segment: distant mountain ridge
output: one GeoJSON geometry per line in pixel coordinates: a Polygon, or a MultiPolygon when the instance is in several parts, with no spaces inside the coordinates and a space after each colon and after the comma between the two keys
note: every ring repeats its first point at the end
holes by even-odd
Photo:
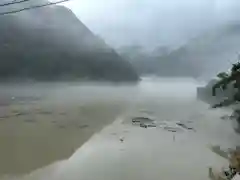
{"type": "Polygon", "coordinates": [[[234,22],[236,23],[229,24],[219,27],[192,40],[187,44],[183,47],[185,51],[179,59],[183,59],[184,63],[191,63],[195,68],[199,75],[206,73],[208,73],[213,76],[221,71],[225,71],[226,69],[231,67],[231,62],[233,63],[237,60],[237,56],[240,51],[240,22],[234,22]]]}
{"type": "Polygon", "coordinates": [[[96,36],[73,14],[71,10],[63,6],[55,5],[32,10],[11,15],[0,16],[0,79],[12,79],[16,78],[42,80],[80,79],[84,78],[94,80],[127,81],[138,81],[138,76],[129,62],[125,61],[111,48],[101,39],[96,36]]]}
{"type": "Polygon", "coordinates": [[[231,62],[235,62],[237,58],[237,55],[240,51],[240,22],[234,22],[217,27],[195,38],[190,40],[189,42],[175,50],[171,50],[166,47],[160,47],[156,48],[153,52],[135,51],[131,51],[131,48],[125,49],[124,48],[120,49],[120,54],[130,61],[140,74],[153,74],[161,76],[186,76],[190,77],[213,76],[219,72],[224,71],[231,66],[231,62]]]}

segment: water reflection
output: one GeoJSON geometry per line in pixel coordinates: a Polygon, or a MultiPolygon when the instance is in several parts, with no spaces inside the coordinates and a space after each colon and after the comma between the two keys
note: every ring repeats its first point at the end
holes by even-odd
{"type": "MultiPolygon", "coordinates": [[[[119,179],[133,180],[138,179],[175,179],[180,177],[187,179],[200,179],[207,178],[207,167],[211,165],[218,165],[225,162],[209,150],[208,144],[216,144],[227,147],[232,147],[239,143],[238,137],[233,131],[229,121],[221,121],[220,117],[226,112],[218,111],[210,111],[206,104],[195,101],[195,92],[196,82],[178,79],[173,81],[159,79],[154,81],[148,80],[134,86],[120,86],[116,87],[108,85],[101,86],[95,85],[64,86],[51,88],[43,93],[46,98],[33,105],[24,104],[18,105],[14,104],[3,108],[6,115],[16,112],[30,112],[21,116],[5,118],[0,121],[1,147],[0,159],[4,159],[0,163],[1,174],[5,173],[10,174],[25,173],[44,166],[58,160],[66,159],[55,164],[41,169],[23,177],[25,179],[81,179],[86,180],[98,179],[102,180],[119,179]],[[164,127],[177,122],[191,122],[196,132],[185,131],[181,132],[169,132],[159,128],[149,128],[145,129],[133,126],[131,117],[136,117],[150,111],[150,115],[155,117],[157,123],[165,122],[164,127]],[[81,146],[90,136],[107,124],[111,124],[102,131],[93,136],[88,142],[81,146]],[[124,137],[123,143],[119,140],[124,137]],[[122,118],[116,120],[117,116],[122,118]]],[[[40,91],[39,87],[34,91],[40,91]]]]}

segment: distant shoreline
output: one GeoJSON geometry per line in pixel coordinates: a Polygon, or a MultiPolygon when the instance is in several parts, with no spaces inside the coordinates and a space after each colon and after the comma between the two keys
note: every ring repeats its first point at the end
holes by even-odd
{"type": "Polygon", "coordinates": [[[77,83],[81,82],[86,83],[90,82],[95,83],[137,83],[141,81],[141,78],[140,78],[137,80],[119,80],[101,79],[95,79],[79,78],[73,79],[75,78],[69,79],[60,79],[62,78],[52,80],[50,79],[38,80],[34,79],[14,78],[0,78],[0,84],[16,84],[21,83],[27,84],[44,83],[77,83]]]}

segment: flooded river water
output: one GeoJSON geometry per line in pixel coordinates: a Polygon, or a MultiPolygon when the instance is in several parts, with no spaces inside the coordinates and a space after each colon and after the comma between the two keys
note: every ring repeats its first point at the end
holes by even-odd
{"type": "Polygon", "coordinates": [[[208,146],[219,145],[224,148],[230,148],[240,144],[239,135],[235,134],[230,120],[224,120],[219,117],[231,113],[226,110],[210,110],[208,105],[196,100],[196,87],[198,83],[189,79],[145,79],[138,84],[132,85],[121,84],[65,83],[51,84],[2,85],[0,92],[0,141],[1,145],[0,152],[0,179],[10,179],[43,180],[47,179],[60,180],[91,180],[95,179],[102,180],[153,180],[162,179],[166,180],[185,179],[208,179],[207,175],[209,166],[222,166],[226,161],[212,152],[208,146]],[[142,128],[138,125],[131,124],[134,117],[148,117],[155,120],[156,127],[142,128]],[[188,125],[192,129],[185,129],[175,125],[180,122],[188,125]]]}

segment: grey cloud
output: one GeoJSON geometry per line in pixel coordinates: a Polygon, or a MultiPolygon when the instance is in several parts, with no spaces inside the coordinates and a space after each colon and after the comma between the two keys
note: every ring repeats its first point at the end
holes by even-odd
{"type": "Polygon", "coordinates": [[[167,0],[169,1],[161,0],[105,0],[100,3],[97,0],[81,1],[76,0],[68,4],[68,5],[91,30],[103,37],[108,43],[116,47],[117,46],[133,44],[139,43],[145,46],[168,45],[173,46],[177,46],[207,30],[215,27],[220,24],[239,19],[238,11],[240,6],[240,2],[237,0],[167,0]],[[86,8],[81,8],[81,4],[85,4],[86,8]]]}

